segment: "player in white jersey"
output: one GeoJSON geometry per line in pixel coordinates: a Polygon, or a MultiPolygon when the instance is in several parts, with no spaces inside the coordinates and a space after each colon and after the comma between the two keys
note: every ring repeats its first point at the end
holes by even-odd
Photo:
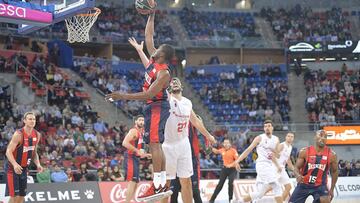
{"type": "Polygon", "coordinates": [[[270,189],[272,189],[277,203],[282,203],[282,193],[281,186],[278,181],[279,177],[279,170],[280,166],[277,161],[275,157],[278,153],[279,145],[279,138],[272,134],[273,130],[272,121],[266,120],[264,123],[264,129],[265,133],[261,134],[256,137],[248,148],[243,152],[233,164],[237,164],[247,157],[252,150],[256,147],[258,157],[256,161],[256,173],[257,171],[256,183],[257,191],[249,194],[243,198],[238,201],[243,202],[256,201],[262,198],[266,192],[270,189]]]}
{"type": "MultiPolygon", "coordinates": [[[[184,203],[192,203],[192,188],[191,177],[193,174],[191,147],[188,137],[189,133],[189,122],[204,135],[205,135],[210,142],[214,143],[215,141],[214,137],[207,131],[202,122],[196,115],[192,109],[192,102],[188,99],[182,96],[182,86],[180,80],[177,78],[173,78],[170,83],[169,90],[170,115],[165,126],[165,140],[162,146],[166,160],[166,171],[167,185],[170,186],[170,181],[179,177],[181,188],[181,195],[184,203]]],[[[168,202],[168,198],[164,198],[161,202],[168,202]]]]}
{"type": "Polygon", "coordinates": [[[292,149],[292,145],[294,140],[294,133],[290,132],[286,135],[284,143],[283,141],[279,146],[279,150],[278,148],[280,155],[278,162],[281,168],[280,178],[279,179],[279,183],[284,186],[284,190],[282,195],[283,201],[286,201],[289,197],[290,192],[291,188],[291,182],[289,177],[285,169],[286,164],[287,164],[289,169],[293,171],[294,170],[294,166],[291,161],[290,158],[291,153],[292,149]]]}

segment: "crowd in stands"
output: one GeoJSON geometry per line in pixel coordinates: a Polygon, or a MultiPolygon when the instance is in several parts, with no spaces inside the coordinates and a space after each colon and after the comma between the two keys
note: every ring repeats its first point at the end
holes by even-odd
{"type": "Polygon", "coordinates": [[[360,176],[360,160],[359,158],[356,162],[354,158],[352,161],[349,161],[339,160],[338,164],[339,172],[339,176],[360,176]]]}
{"type": "MultiPolygon", "coordinates": [[[[147,16],[142,15],[138,14],[134,7],[125,8],[121,6],[117,6],[112,3],[110,4],[105,3],[98,7],[103,11],[97,20],[96,25],[99,30],[101,35],[107,36],[113,39],[115,42],[126,43],[129,37],[134,37],[140,40],[145,38],[145,27],[147,20],[147,16]]],[[[166,20],[167,11],[163,11],[157,10],[155,17],[155,33],[154,40],[158,43],[166,43],[173,44],[175,43],[174,36],[174,32],[172,29],[168,20],[166,20]]]]}
{"type": "MultiPolygon", "coordinates": [[[[0,118],[1,124],[0,151],[5,152],[8,143],[15,130],[22,127],[21,119],[23,114],[28,111],[32,111],[36,113],[37,117],[37,124],[36,129],[43,135],[40,142],[39,153],[42,164],[48,169],[43,173],[37,174],[37,181],[42,182],[62,182],[66,180],[64,170],[69,179],[71,175],[73,181],[90,180],[99,177],[103,181],[111,180],[118,181],[123,179],[122,162],[124,149],[121,144],[124,137],[128,130],[128,127],[118,122],[113,126],[108,126],[92,109],[88,102],[87,98],[83,98],[75,93],[83,91],[82,83],[71,79],[53,64],[49,63],[47,56],[40,55],[35,55],[33,60],[28,59],[26,55],[15,51],[13,56],[1,58],[0,68],[1,72],[15,72],[15,60],[19,61],[32,74],[40,81],[31,81],[35,84],[41,86],[46,86],[48,90],[46,103],[42,102],[29,105],[24,105],[18,104],[14,101],[10,102],[10,94],[8,85],[1,86],[0,93],[0,118]]],[[[141,175],[146,179],[151,179],[151,166],[149,161],[143,161],[141,175]]],[[[1,167],[3,167],[4,153],[0,154],[1,167]]],[[[18,71],[17,75],[21,77],[18,71]]]]}
{"type": "Polygon", "coordinates": [[[195,40],[209,40],[213,39],[230,40],[234,40],[234,34],[230,35],[226,34],[225,30],[233,30],[239,34],[244,37],[256,37],[260,35],[255,32],[255,22],[252,14],[248,13],[244,13],[238,12],[234,13],[226,12],[202,11],[198,11],[191,9],[185,7],[177,13],[185,29],[188,33],[190,39],[195,40]],[[217,31],[219,38],[214,38],[217,31]]]}
{"type": "Polygon", "coordinates": [[[349,13],[339,8],[335,8],[325,11],[313,11],[311,7],[302,8],[299,4],[289,10],[282,9],[275,10],[268,8],[263,8],[259,15],[269,21],[278,40],[287,42],[292,41],[344,41],[352,38],[350,30],[351,28],[351,24],[348,17],[349,13]]]}
{"type": "MultiPolygon", "coordinates": [[[[285,124],[290,121],[289,114],[290,108],[288,94],[287,78],[286,74],[281,70],[279,66],[264,65],[262,66],[234,66],[234,68],[222,66],[216,67],[221,72],[211,73],[207,72],[205,68],[194,68],[187,74],[187,78],[200,95],[205,105],[207,106],[217,122],[225,124],[236,124],[260,126],[265,119],[272,119],[276,130],[282,130],[285,124]]],[[[241,129],[236,128],[231,130],[236,132],[241,129]]]]}
{"type": "Polygon", "coordinates": [[[305,105],[309,115],[309,121],[313,123],[317,123],[321,126],[332,125],[339,123],[360,122],[360,70],[349,70],[346,64],[343,64],[341,71],[336,71],[310,70],[304,73],[304,80],[307,96],[305,103],[305,105]]]}
{"type": "MultiPolygon", "coordinates": [[[[92,58],[83,57],[75,59],[74,64],[74,70],[78,72],[80,76],[86,80],[90,84],[95,88],[96,88],[103,94],[107,94],[114,91],[126,92],[128,93],[141,91],[143,78],[143,73],[139,70],[132,70],[126,71],[119,73],[114,72],[111,65],[112,65],[110,61],[103,60],[99,60],[92,58]]],[[[117,106],[126,113],[130,117],[137,115],[141,113],[143,108],[144,102],[135,100],[133,101],[120,101],[116,102],[117,106]]],[[[143,67],[140,63],[138,67],[143,67]]]]}

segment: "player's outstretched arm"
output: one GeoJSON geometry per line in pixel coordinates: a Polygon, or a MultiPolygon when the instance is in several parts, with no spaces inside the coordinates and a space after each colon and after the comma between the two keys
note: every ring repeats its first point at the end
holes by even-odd
{"type": "Polygon", "coordinates": [[[193,110],[192,111],[190,117],[190,121],[195,128],[200,131],[200,133],[204,135],[209,141],[211,144],[215,144],[216,142],[215,138],[211,135],[205,127],[202,121],[198,118],[193,110]]]}
{"type": "Polygon", "coordinates": [[[304,178],[300,173],[300,171],[304,166],[306,158],[306,148],[304,148],[300,150],[296,163],[294,170],[294,172],[296,179],[298,183],[302,183],[304,178]]]}
{"type": "Polygon", "coordinates": [[[22,139],[22,135],[18,132],[20,131],[15,131],[13,135],[9,144],[8,145],[6,152],[6,156],[8,160],[14,168],[15,173],[17,174],[21,174],[23,169],[16,161],[14,156],[13,153],[13,152],[21,141],[22,139]]]}
{"type": "Polygon", "coordinates": [[[147,50],[150,56],[151,56],[155,53],[156,49],[154,45],[154,38],[153,40],[154,32],[154,28],[155,12],[149,15],[145,30],[145,41],[147,50]]]}
{"type": "Polygon", "coordinates": [[[338,167],[337,162],[338,164],[336,152],[332,151],[332,154],[330,162],[330,166],[331,180],[331,185],[329,194],[330,196],[330,200],[332,200],[334,195],[334,191],[335,185],[337,181],[338,177],[338,167]]]}
{"type": "Polygon", "coordinates": [[[259,137],[258,135],[253,141],[249,147],[235,160],[235,164],[240,162],[247,157],[254,148],[260,143],[261,139],[260,135],[259,137]]]}
{"type": "Polygon", "coordinates": [[[126,93],[114,92],[109,94],[105,96],[105,100],[109,101],[126,100],[147,100],[151,99],[165,87],[170,79],[170,75],[168,71],[166,70],[162,70],[158,73],[157,78],[147,91],[140,92],[136,93],[126,93]]]}
{"type": "Polygon", "coordinates": [[[143,41],[139,44],[134,37],[132,37],[128,39],[129,43],[136,49],[143,64],[145,68],[146,69],[147,69],[149,64],[149,60],[145,53],[144,53],[143,49],[144,41],[143,41]]]}

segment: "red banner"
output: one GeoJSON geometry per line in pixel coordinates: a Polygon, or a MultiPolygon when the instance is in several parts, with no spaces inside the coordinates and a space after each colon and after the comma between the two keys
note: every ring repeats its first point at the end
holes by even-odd
{"type": "MultiPolygon", "coordinates": [[[[125,202],[126,196],[127,186],[127,182],[100,182],[99,184],[102,201],[102,202],[121,203],[125,202]]],[[[135,198],[140,195],[141,195],[151,186],[150,182],[140,182],[135,192],[135,198]]],[[[134,199],[130,202],[136,203],[140,202],[134,199]]]]}

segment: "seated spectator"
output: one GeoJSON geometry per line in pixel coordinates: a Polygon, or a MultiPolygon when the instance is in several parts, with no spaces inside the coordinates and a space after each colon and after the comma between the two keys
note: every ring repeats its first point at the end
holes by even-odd
{"type": "Polygon", "coordinates": [[[111,180],[116,182],[123,181],[124,181],[124,177],[121,173],[118,166],[114,166],[112,172],[111,176],[111,180]]]}
{"type": "Polygon", "coordinates": [[[97,181],[99,182],[104,181],[108,181],[105,179],[104,170],[101,168],[100,167],[97,171],[97,181]]]}
{"type": "Polygon", "coordinates": [[[206,155],[205,159],[203,163],[204,164],[204,168],[217,168],[217,166],[214,161],[210,158],[210,155],[206,155]]]}
{"type": "Polygon", "coordinates": [[[65,182],[74,182],[75,180],[74,181],[74,176],[71,168],[69,167],[70,168],[66,168],[67,181],[65,182]]]}
{"type": "Polygon", "coordinates": [[[88,167],[86,163],[81,163],[77,173],[74,174],[74,180],[77,182],[82,182],[86,180],[85,174],[86,176],[88,173],[88,167]]]}
{"type": "Polygon", "coordinates": [[[51,173],[51,178],[52,182],[58,183],[59,182],[66,182],[68,181],[68,177],[66,173],[60,168],[58,164],[56,164],[53,171],[51,173]]]}
{"type": "Polygon", "coordinates": [[[36,178],[38,183],[49,183],[51,182],[50,171],[47,164],[46,163],[42,165],[44,170],[40,173],[39,171],[36,175],[36,178]]]}
{"type": "Polygon", "coordinates": [[[352,170],[352,175],[355,176],[360,176],[360,160],[358,160],[355,164],[355,166],[352,170]]]}
{"type": "Polygon", "coordinates": [[[101,118],[97,118],[97,122],[94,123],[93,129],[94,129],[96,133],[107,133],[108,131],[108,130],[105,124],[102,120],[101,118]]]}
{"type": "Polygon", "coordinates": [[[353,171],[351,167],[351,163],[348,161],[346,161],[345,164],[345,166],[340,172],[341,175],[339,176],[353,176],[353,171]]]}

